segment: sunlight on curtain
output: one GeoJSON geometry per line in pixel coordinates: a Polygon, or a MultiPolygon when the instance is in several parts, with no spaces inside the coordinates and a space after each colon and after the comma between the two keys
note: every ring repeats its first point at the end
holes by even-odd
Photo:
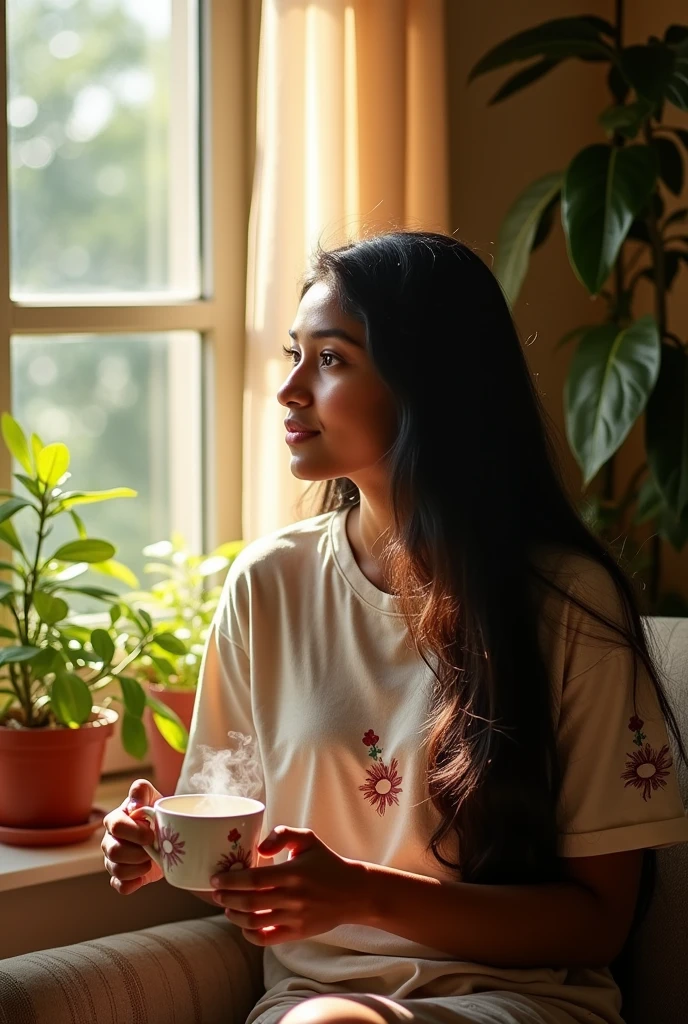
{"type": "Polygon", "coordinates": [[[283,423],[286,412],[275,396],[287,370],[281,351],[298,305],[299,282],[315,244],[331,248],[352,238],[401,227],[448,231],[448,169],[442,0],[316,0],[263,0],[258,77],[256,159],[249,234],[244,439],[243,536],[248,541],[297,520],[296,503],[308,484],[291,476],[283,423]]]}

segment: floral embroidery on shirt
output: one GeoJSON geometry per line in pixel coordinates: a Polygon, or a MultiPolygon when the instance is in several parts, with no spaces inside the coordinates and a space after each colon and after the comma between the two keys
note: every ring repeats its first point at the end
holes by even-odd
{"type": "Polygon", "coordinates": [[[393,758],[388,766],[381,760],[382,749],[378,747],[379,737],[371,728],[363,736],[362,741],[369,749],[369,755],[375,763],[366,770],[367,782],[357,788],[364,793],[364,798],[370,802],[380,816],[384,816],[388,806],[399,803],[397,794],[402,792],[401,785],[403,779],[398,773],[398,760],[393,758]]]}
{"type": "Polygon", "coordinates": [[[642,747],[642,741],[648,737],[642,732],[643,720],[634,715],[629,721],[629,729],[635,733],[633,741],[640,749],[627,755],[626,766],[626,771],[622,773],[621,778],[626,780],[624,787],[633,786],[642,791],[643,800],[650,798],[653,791],[666,786],[666,777],[673,762],[669,752],[668,744],[663,745],[659,751],[655,751],[648,742],[642,747]]]}
{"type": "Polygon", "coordinates": [[[641,731],[644,724],[643,720],[636,716],[631,716],[628,727],[631,731],[635,732],[635,736],[633,740],[634,744],[641,746],[644,739],[646,739],[646,735],[641,731]]]}
{"type": "Polygon", "coordinates": [[[223,855],[217,865],[216,870],[221,871],[226,871],[244,869],[248,869],[251,867],[249,855],[239,843],[242,834],[234,827],[227,835],[227,839],[232,845],[232,850],[227,854],[223,855]]]}

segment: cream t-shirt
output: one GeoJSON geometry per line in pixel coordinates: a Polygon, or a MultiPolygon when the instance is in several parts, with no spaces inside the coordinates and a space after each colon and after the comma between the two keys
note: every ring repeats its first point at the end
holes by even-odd
{"type": "MultiPolygon", "coordinates": [[[[397,598],[377,589],[358,568],[347,535],[345,509],[292,524],[248,545],[231,565],[214,622],[221,670],[217,685],[202,673],[178,793],[193,791],[203,745],[226,750],[229,730],[256,737],[264,782],[249,793],[267,805],[261,839],[277,824],[310,828],[338,854],[455,882],[458,874],[443,867],[425,847],[440,818],[427,794],[425,738],[433,675],[409,642],[397,598]]],[[[560,814],[560,852],[567,858],[688,842],[688,825],[678,788],[667,733],[651,684],[639,669],[636,716],[632,700],[632,658],[609,639],[612,635],[573,604],[547,593],[538,625],[553,689],[553,708],[564,769],[560,814]]],[[[344,924],[308,939],[264,948],[264,985],[277,993],[304,986],[298,978],[396,998],[457,995],[493,989],[547,997],[619,1024],[620,996],[608,969],[504,968],[453,960],[447,954],[374,927],[344,924]]],[[[540,563],[565,588],[618,620],[620,606],[610,576],[591,559],[554,550],[542,553],[540,563]]],[[[449,843],[442,850],[453,861],[457,850],[449,843]]]]}

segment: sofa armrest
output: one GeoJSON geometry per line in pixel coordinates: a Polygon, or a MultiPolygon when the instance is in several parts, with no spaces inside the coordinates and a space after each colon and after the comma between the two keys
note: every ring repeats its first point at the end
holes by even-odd
{"type": "Polygon", "coordinates": [[[208,917],[167,924],[9,958],[0,963],[0,1024],[17,1024],[20,1020],[37,1024],[72,1024],[76,1021],[103,1024],[235,1024],[243,1024],[249,1012],[263,993],[263,949],[246,942],[239,929],[220,914],[208,917]]]}

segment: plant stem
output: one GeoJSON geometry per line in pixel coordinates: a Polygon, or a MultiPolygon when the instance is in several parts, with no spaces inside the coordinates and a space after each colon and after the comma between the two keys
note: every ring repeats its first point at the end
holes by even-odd
{"type": "Polygon", "coordinates": [[[39,515],[39,526],[36,547],[34,562],[29,576],[28,585],[28,594],[25,586],[24,605],[24,624],[27,645],[29,641],[29,612],[32,605],[38,576],[38,568],[42,545],[45,538],[44,531],[47,518],[47,484],[41,500],[41,509],[39,515]]]}

